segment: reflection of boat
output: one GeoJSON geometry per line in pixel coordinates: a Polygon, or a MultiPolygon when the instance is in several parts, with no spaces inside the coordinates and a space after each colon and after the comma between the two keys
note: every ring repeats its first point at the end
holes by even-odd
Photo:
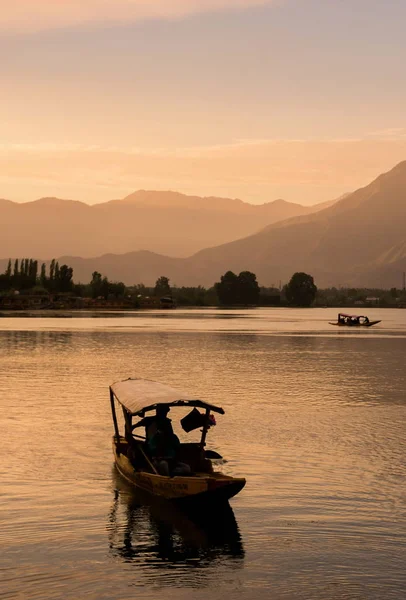
{"type": "Polygon", "coordinates": [[[371,321],[367,316],[359,315],[351,315],[343,313],[339,313],[338,316],[337,322],[330,322],[331,325],[343,326],[358,327],[370,327],[382,321],[378,320],[371,321]]]}
{"type": "MultiPolygon", "coordinates": [[[[222,458],[215,453],[205,450],[205,443],[208,430],[215,422],[211,413],[225,414],[223,409],[193,398],[161,383],[140,379],[129,379],[113,384],[110,388],[110,398],[115,434],[113,438],[113,450],[117,467],[121,474],[132,484],[154,495],[174,500],[191,501],[223,500],[231,498],[243,488],[246,482],[244,478],[236,478],[213,470],[211,456],[222,458]],[[182,425],[186,432],[202,426],[200,443],[180,443],[170,427],[171,432],[167,431],[170,420],[158,416],[162,407],[166,412],[173,407],[192,407],[193,411],[182,420],[182,425]],[[133,425],[133,417],[145,417],[145,414],[155,409],[158,414],[143,420],[154,425],[154,434],[147,440],[133,435],[133,428],[139,424],[133,425]],[[163,450],[163,438],[177,439],[176,464],[174,456],[163,450]],[[125,426],[125,435],[120,435],[116,412],[115,399],[121,405],[125,426]],[[179,464],[186,467],[181,475],[177,468],[179,464]],[[196,408],[202,408],[206,412],[200,413],[196,408]],[[151,443],[157,440],[154,451],[151,443]]],[[[168,445],[166,441],[165,451],[168,445]]]]}
{"type": "MultiPolygon", "coordinates": [[[[208,561],[234,559],[242,559],[244,555],[243,545],[234,513],[228,502],[222,503],[209,515],[204,511],[186,512],[177,505],[163,498],[154,497],[140,489],[132,487],[115,472],[114,477],[115,495],[109,517],[108,529],[110,550],[112,554],[128,562],[135,562],[144,564],[147,570],[159,568],[167,572],[173,569],[174,563],[178,566],[183,563],[190,568],[192,561],[200,561],[199,566],[208,566],[208,561]]],[[[178,577],[173,584],[179,585],[178,577]]]]}

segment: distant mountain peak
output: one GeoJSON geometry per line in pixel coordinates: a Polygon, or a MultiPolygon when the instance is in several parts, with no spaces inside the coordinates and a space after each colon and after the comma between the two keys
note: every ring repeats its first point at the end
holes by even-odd
{"type": "Polygon", "coordinates": [[[234,206],[242,206],[248,204],[237,198],[234,199],[222,197],[190,195],[171,190],[160,191],[156,190],[137,190],[121,200],[111,201],[121,204],[140,204],[154,206],[164,206],[196,208],[203,208],[207,207],[219,209],[220,208],[228,208],[234,206]]]}
{"type": "Polygon", "coordinates": [[[38,199],[33,201],[39,204],[46,205],[56,205],[68,201],[57,197],[42,197],[38,199]]]}
{"type": "Polygon", "coordinates": [[[281,198],[279,198],[270,202],[271,204],[276,205],[283,205],[292,204],[281,198]]]}
{"type": "Polygon", "coordinates": [[[121,202],[143,202],[156,199],[158,197],[165,198],[166,200],[182,198],[185,198],[189,197],[185,194],[171,190],[149,190],[141,189],[133,192],[122,199],[121,202]]]}
{"type": "Polygon", "coordinates": [[[59,208],[77,207],[90,209],[92,207],[84,202],[68,199],[63,199],[55,197],[42,197],[42,198],[24,204],[34,205],[38,207],[59,208]]]}

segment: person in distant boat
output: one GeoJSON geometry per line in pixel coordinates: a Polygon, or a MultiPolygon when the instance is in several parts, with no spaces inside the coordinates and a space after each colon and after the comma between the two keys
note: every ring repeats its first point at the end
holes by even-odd
{"type": "Polygon", "coordinates": [[[344,324],[345,322],[345,321],[344,317],[339,314],[338,317],[338,323],[340,323],[344,324]]]}
{"type": "Polygon", "coordinates": [[[159,431],[169,432],[169,433],[174,435],[171,420],[167,416],[170,410],[169,406],[163,405],[158,405],[156,409],[156,414],[153,416],[149,416],[145,417],[135,424],[133,425],[132,429],[140,427],[145,427],[145,431],[146,441],[148,445],[151,440],[155,434],[159,431]]]}
{"type": "Polygon", "coordinates": [[[369,324],[369,319],[366,315],[364,318],[364,324],[369,324]]]}

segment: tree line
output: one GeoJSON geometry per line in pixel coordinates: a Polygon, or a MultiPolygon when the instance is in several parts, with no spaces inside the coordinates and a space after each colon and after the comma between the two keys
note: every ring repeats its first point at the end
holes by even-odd
{"type": "Polygon", "coordinates": [[[45,263],[39,265],[37,260],[29,258],[9,260],[4,274],[0,274],[0,292],[5,293],[16,291],[23,293],[39,294],[43,293],[68,294],[80,297],[99,298],[124,298],[133,300],[134,306],[141,303],[143,299],[151,297],[158,298],[167,297],[172,299],[176,304],[196,306],[237,306],[278,305],[281,297],[285,298],[288,304],[299,306],[311,306],[318,291],[311,276],[305,273],[295,273],[288,284],[283,289],[260,287],[255,274],[249,271],[242,271],[238,275],[228,270],[211,288],[197,287],[183,287],[171,286],[169,278],[162,276],[157,279],[154,287],[148,287],[142,284],[127,286],[122,282],[111,281],[97,271],[93,272],[90,282],[86,284],[75,284],[73,280],[73,269],[64,263],[61,267],[55,258],[50,262],[48,270],[45,263]]]}
{"type": "Polygon", "coordinates": [[[41,287],[44,291],[53,292],[71,292],[73,288],[73,269],[64,264],[60,266],[58,262],[54,259],[50,262],[48,275],[46,271],[46,264],[43,262],[39,270],[38,260],[30,258],[15,259],[13,264],[10,258],[5,271],[0,277],[0,291],[6,291],[12,289],[20,291],[31,290],[36,287],[41,287]]]}

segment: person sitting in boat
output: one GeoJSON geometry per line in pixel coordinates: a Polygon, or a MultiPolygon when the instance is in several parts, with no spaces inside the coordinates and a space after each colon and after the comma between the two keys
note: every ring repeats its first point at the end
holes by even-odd
{"type": "Polygon", "coordinates": [[[180,445],[179,438],[173,433],[172,426],[165,425],[152,436],[148,443],[148,448],[154,465],[160,475],[169,476],[182,475],[191,474],[191,469],[189,465],[177,460],[177,456],[180,445]]]}
{"type": "Polygon", "coordinates": [[[369,319],[366,315],[364,318],[364,324],[369,324],[369,319]]]}
{"type": "Polygon", "coordinates": [[[158,405],[156,409],[156,414],[152,416],[145,417],[135,424],[133,425],[132,429],[140,427],[145,427],[145,433],[147,445],[158,430],[167,430],[173,434],[173,430],[171,420],[167,416],[170,410],[169,406],[163,405],[158,405]]]}

